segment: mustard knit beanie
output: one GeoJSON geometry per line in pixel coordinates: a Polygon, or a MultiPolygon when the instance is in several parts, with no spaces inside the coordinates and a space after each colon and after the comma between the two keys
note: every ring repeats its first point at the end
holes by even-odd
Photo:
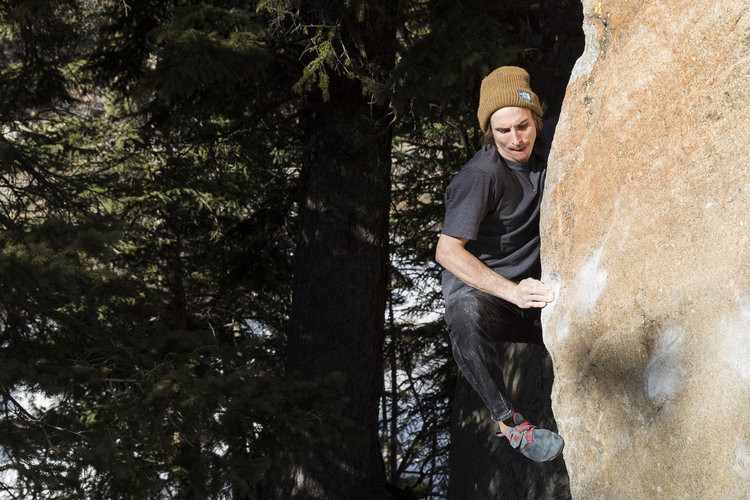
{"type": "Polygon", "coordinates": [[[480,100],[477,115],[482,132],[486,131],[490,117],[496,111],[501,108],[510,106],[527,108],[541,117],[543,113],[537,96],[530,88],[530,79],[528,73],[523,68],[512,66],[503,66],[493,71],[482,80],[480,91],[480,100]]]}

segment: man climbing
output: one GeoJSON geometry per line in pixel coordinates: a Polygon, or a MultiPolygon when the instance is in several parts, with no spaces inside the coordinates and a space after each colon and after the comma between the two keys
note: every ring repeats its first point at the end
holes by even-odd
{"type": "Polygon", "coordinates": [[[549,150],[555,122],[542,123],[542,111],[538,98],[529,85],[529,74],[521,68],[505,66],[497,69],[482,80],[477,116],[483,134],[483,146],[452,180],[445,194],[446,213],[442,233],[437,243],[436,259],[443,267],[442,286],[454,358],[466,379],[482,399],[499,427],[497,435],[507,437],[511,446],[536,462],[550,461],[560,455],[564,444],[562,438],[552,431],[536,428],[514,410],[502,391],[502,377],[496,349],[496,342],[542,343],[541,309],[555,298],[552,289],[541,281],[539,215],[549,150]]]}

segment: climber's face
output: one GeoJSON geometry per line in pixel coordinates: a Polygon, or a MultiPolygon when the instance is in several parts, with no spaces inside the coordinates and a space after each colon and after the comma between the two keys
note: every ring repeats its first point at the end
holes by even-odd
{"type": "Polygon", "coordinates": [[[524,163],[529,160],[536,138],[536,128],[532,112],[528,108],[516,107],[505,107],[497,110],[490,116],[490,125],[498,152],[504,158],[509,161],[524,163]]]}

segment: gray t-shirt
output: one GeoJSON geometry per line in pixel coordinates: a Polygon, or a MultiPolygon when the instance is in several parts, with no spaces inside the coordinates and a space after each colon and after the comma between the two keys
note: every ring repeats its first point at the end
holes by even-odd
{"type": "MultiPolygon", "coordinates": [[[[486,265],[508,279],[517,282],[528,277],[539,279],[541,275],[540,257],[539,213],[546,172],[549,147],[554,131],[555,121],[546,121],[542,133],[538,134],[530,160],[525,164],[510,162],[501,157],[494,146],[485,146],[461,169],[448,186],[444,197],[446,213],[442,233],[453,237],[469,239],[465,248],[486,265]]],[[[472,288],[444,269],[442,276],[443,295],[447,305],[460,294],[472,288]]]]}

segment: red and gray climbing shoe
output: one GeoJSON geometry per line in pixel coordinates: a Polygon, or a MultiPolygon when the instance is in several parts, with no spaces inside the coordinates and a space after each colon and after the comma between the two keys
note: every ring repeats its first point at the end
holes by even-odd
{"type": "MultiPolygon", "coordinates": [[[[519,413],[514,413],[512,417],[513,421],[516,425],[512,427],[508,426],[504,435],[508,439],[512,447],[517,449],[526,457],[536,462],[544,462],[552,460],[559,456],[564,446],[564,441],[559,435],[551,431],[543,429],[539,429],[535,426],[530,424],[519,413]]],[[[498,436],[503,435],[498,432],[498,436]]]]}
{"type": "Polygon", "coordinates": [[[526,420],[520,413],[516,412],[515,411],[512,415],[511,419],[512,419],[514,425],[517,426],[524,422],[527,422],[527,418],[526,420]]]}

